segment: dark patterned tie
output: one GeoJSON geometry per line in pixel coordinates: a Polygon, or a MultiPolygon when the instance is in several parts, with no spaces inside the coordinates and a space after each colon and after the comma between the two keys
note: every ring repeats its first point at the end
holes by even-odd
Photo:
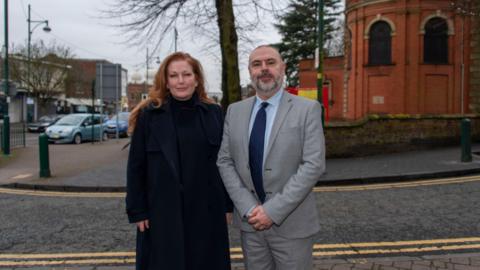
{"type": "Polygon", "coordinates": [[[264,147],[266,124],[266,112],[265,108],[269,105],[267,102],[262,102],[261,106],[256,115],[253,126],[251,131],[249,145],[249,162],[251,175],[256,192],[261,202],[264,203],[265,199],[265,193],[263,185],[263,178],[262,174],[264,147]]]}

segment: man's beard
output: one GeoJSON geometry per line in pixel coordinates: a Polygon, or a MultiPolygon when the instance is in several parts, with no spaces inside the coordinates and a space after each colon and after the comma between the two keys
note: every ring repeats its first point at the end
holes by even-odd
{"type": "Polygon", "coordinates": [[[281,87],[283,83],[283,79],[282,76],[275,77],[271,74],[267,72],[262,72],[262,74],[252,78],[252,85],[254,89],[258,92],[262,94],[268,94],[273,92],[277,90],[281,87]],[[263,81],[259,78],[263,76],[269,76],[274,80],[267,83],[261,82],[263,81]]]}

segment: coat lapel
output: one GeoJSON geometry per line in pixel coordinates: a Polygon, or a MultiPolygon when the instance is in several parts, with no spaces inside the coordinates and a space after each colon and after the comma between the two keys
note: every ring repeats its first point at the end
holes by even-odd
{"type": "Polygon", "coordinates": [[[167,103],[156,109],[159,112],[155,114],[155,120],[151,122],[151,134],[153,138],[154,144],[160,146],[160,150],[164,153],[165,158],[171,168],[173,173],[175,177],[179,180],[179,160],[177,148],[177,138],[169,103],[167,103]]]}
{"type": "Polygon", "coordinates": [[[292,100],[291,96],[285,91],[282,95],[277,111],[272,128],[270,135],[268,144],[267,149],[265,153],[265,161],[267,157],[268,158],[269,153],[274,143],[280,128],[292,106],[291,100],[292,100]]]}

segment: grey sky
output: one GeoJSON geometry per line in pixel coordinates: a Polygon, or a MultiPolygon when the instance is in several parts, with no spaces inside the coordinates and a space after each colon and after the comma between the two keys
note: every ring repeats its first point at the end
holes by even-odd
{"type": "MultiPolygon", "coordinates": [[[[32,43],[41,39],[47,44],[53,41],[71,48],[76,58],[103,59],[120,64],[128,70],[130,76],[137,71],[145,76],[145,65],[146,51],[145,47],[129,48],[122,44],[122,36],[118,29],[107,25],[111,22],[99,18],[100,10],[104,10],[112,0],[24,0],[9,0],[9,44],[14,46],[27,43],[28,30],[27,23],[27,15],[28,3],[32,7],[31,20],[48,20],[52,30],[49,34],[42,31],[43,25],[38,26],[34,31],[32,37],[32,43]]],[[[182,36],[182,30],[179,30],[178,50],[186,51],[199,59],[204,67],[210,91],[219,91],[221,82],[220,57],[220,52],[212,54],[201,49],[204,42],[200,37],[182,36]]],[[[277,42],[281,39],[271,25],[254,34],[254,43],[247,46],[252,47],[260,44],[277,42]]],[[[168,54],[174,51],[172,34],[162,46],[158,56],[162,59],[168,54]]],[[[240,56],[241,81],[244,85],[249,81],[246,65],[247,54],[240,56]]],[[[4,44],[4,8],[2,0],[1,9],[1,43],[4,44]]],[[[152,59],[150,66],[155,68],[159,66],[152,59]]]]}

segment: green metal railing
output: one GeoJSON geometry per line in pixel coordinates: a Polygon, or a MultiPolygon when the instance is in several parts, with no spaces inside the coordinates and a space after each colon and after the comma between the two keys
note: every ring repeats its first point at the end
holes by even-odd
{"type": "MultiPolygon", "coordinates": [[[[18,147],[25,147],[26,145],[26,140],[25,136],[26,130],[26,125],[22,123],[17,123],[19,124],[11,124],[10,127],[10,146],[11,148],[18,147]]],[[[0,142],[4,141],[3,140],[3,123],[0,123],[0,142]]],[[[4,145],[0,144],[0,148],[3,153],[3,146],[4,145]]]]}

